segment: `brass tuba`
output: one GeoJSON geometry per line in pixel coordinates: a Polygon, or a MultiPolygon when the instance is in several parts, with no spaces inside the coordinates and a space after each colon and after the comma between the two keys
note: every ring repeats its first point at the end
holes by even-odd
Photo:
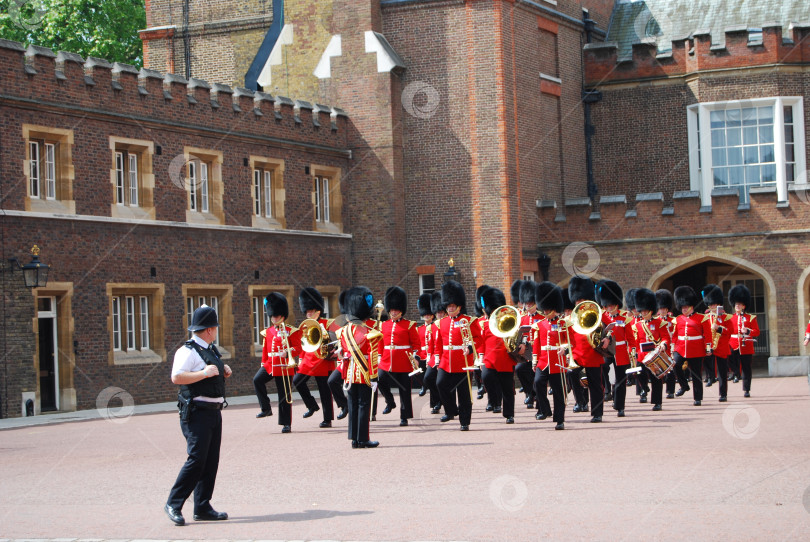
{"type": "Polygon", "coordinates": [[[528,361],[525,357],[519,356],[516,352],[524,335],[521,332],[521,316],[519,310],[513,306],[505,305],[494,310],[489,319],[489,330],[496,336],[502,338],[509,354],[519,362],[528,361]]]}
{"type": "Polygon", "coordinates": [[[589,344],[599,353],[604,356],[613,354],[602,348],[601,343],[602,339],[606,337],[603,334],[602,315],[603,311],[595,301],[583,301],[575,306],[570,316],[572,327],[577,333],[587,336],[589,344]]]}
{"type": "Polygon", "coordinates": [[[304,352],[317,352],[321,358],[321,354],[324,337],[320,322],[313,319],[305,319],[298,328],[302,331],[301,345],[304,352]]]}

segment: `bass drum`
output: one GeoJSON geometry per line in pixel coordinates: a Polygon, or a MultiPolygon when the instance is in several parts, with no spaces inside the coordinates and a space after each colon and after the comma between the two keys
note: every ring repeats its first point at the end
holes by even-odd
{"type": "Polygon", "coordinates": [[[666,343],[661,343],[642,360],[643,365],[648,368],[657,379],[663,379],[674,367],[675,363],[666,351],[666,343]]]}

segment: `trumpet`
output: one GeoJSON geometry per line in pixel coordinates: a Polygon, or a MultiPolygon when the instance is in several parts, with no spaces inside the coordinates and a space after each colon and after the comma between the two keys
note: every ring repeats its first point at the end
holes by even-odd
{"type": "Polygon", "coordinates": [[[288,339],[289,332],[286,330],[286,326],[282,322],[282,327],[278,329],[278,334],[281,338],[283,347],[287,354],[288,363],[282,367],[282,379],[284,399],[287,404],[292,404],[292,383],[290,377],[287,373],[286,369],[292,368],[294,369],[297,365],[291,351],[288,339]]]}

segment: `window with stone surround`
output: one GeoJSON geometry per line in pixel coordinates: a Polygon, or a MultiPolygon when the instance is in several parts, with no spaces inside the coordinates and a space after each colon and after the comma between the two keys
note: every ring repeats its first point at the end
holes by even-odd
{"type": "MultiPolygon", "coordinates": [[[[224,359],[228,359],[234,356],[232,299],[233,287],[229,285],[182,284],[183,296],[185,300],[185,316],[184,327],[188,328],[192,320],[194,311],[204,305],[210,306],[217,312],[219,327],[217,337],[214,342],[224,359]]],[[[188,338],[192,338],[192,332],[188,332],[188,338]]]]}
{"type": "Polygon", "coordinates": [[[154,196],[155,179],[152,164],[152,157],[154,153],[154,146],[153,142],[110,136],[110,147],[112,154],[112,164],[110,176],[113,195],[111,209],[111,216],[121,218],[155,219],[154,196]]]}
{"type": "Polygon", "coordinates": [[[775,97],[749,100],[694,104],[687,109],[691,188],[700,192],[703,206],[711,206],[711,191],[716,188],[730,188],[739,191],[741,202],[747,202],[752,187],[771,187],[776,190],[779,201],[787,201],[787,193],[790,185],[807,183],[805,172],[803,97],[775,97]]]}
{"type": "Polygon", "coordinates": [[[23,136],[25,143],[24,173],[26,178],[26,188],[25,211],[75,214],[75,203],[73,199],[73,188],[74,172],[72,160],[73,131],[71,130],[24,124],[23,129],[23,136]]]}
{"type": "Polygon", "coordinates": [[[111,346],[111,364],[132,364],[161,362],[165,357],[164,340],[163,294],[164,290],[163,285],[126,283],[116,284],[111,283],[106,285],[109,304],[108,330],[110,334],[111,346]]]}
{"type": "Polygon", "coordinates": [[[252,193],[253,204],[252,215],[252,226],[260,228],[286,228],[286,221],[284,215],[285,192],[283,183],[284,173],[284,161],[254,156],[250,156],[250,162],[253,176],[252,193]]]}
{"type": "Polygon", "coordinates": [[[218,151],[190,148],[184,148],[186,169],[185,187],[187,194],[187,201],[186,222],[193,223],[224,224],[223,194],[224,190],[222,174],[223,153],[218,151]]]}
{"type": "Polygon", "coordinates": [[[340,168],[335,168],[312,165],[311,169],[313,180],[313,190],[312,195],[314,208],[315,230],[333,233],[342,233],[342,199],[340,189],[340,168]]]}

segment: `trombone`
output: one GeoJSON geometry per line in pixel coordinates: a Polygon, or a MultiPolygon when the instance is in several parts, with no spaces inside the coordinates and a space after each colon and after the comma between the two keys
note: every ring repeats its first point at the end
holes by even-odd
{"type": "Polygon", "coordinates": [[[289,332],[287,331],[286,327],[282,322],[282,327],[278,329],[278,334],[281,338],[283,347],[286,352],[288,361],[287,364],[282,364],[282,380],[284,397],[284,401],[288,404],[292,404],[292,383],[286,369],[297,367],[297,363],[292,354],[288,339],[289,332]]]}
{"type": "MultiPolygon", "coordinates": [[[[462,340],[462,347],[471,346],[474,362],[472,365],[465,365],[463,369],[466,373],[471,403],[473,403],[472,382],[470,373],[476,369],[479,365],[478,355],[471,332],[469,324],[466,320],[459,320],[458,324],[462,340]]],[[[466,364],[466,352],[462,349],[462,356],[466,364]]]]}

